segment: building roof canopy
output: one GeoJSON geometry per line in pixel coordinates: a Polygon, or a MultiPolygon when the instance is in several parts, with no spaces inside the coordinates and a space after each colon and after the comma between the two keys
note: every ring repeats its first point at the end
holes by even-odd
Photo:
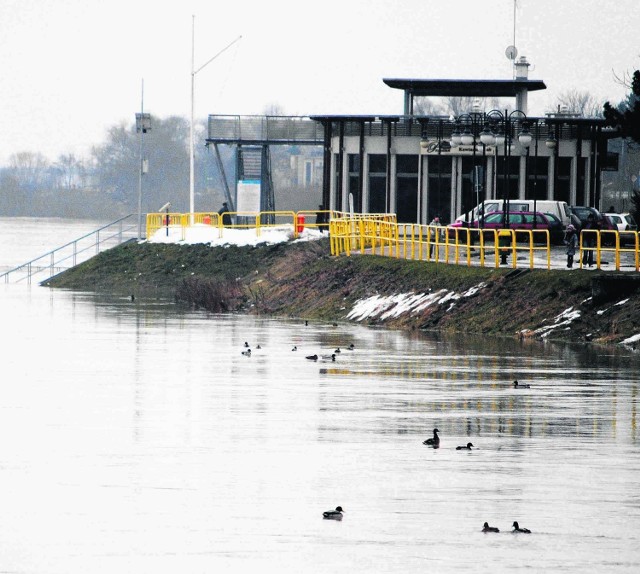
{"type": "Polygon", "coordinates": [[[451,79],[396,79],[384,78],[384,83],[392,88],[401,89],[415,96],[456,96],[463,97],[467,96],[476,97],[515,97],[521,90],[534,91],[546,89],[546,86],[542,80],[517,79],[509,80],[473,80],[451,79]]]}

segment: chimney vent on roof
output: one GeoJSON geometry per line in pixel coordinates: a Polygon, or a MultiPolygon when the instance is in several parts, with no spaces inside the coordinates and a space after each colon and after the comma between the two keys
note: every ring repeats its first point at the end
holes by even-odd
{"type": "Polygon", "coordinates": [[[515,64],[515,79],[528,79],[528,69],[530,65],[525,56],[521,56],[515,64]]]}

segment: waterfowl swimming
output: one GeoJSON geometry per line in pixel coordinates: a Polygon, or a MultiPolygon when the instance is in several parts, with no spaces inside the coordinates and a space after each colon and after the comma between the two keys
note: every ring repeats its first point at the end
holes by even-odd
{"type": "Polygon", "coordinates": [[[341,351],[339,347],[337,347],[334,352],[335,353],[340,353],[341,351]]]}
{"type": "Polygon", "coordinates": [[[496,527],[490,527],[486,521],[483,526],[482,532],[499,532],[499,529],[496,527]]]}
{"type": "Polygon", "coordinates": [[[323,518],[326,519],[338,520],[342,520],[343,514],[343,510],[341,506],[337,506],[335,510],[332,510],[323,512],[323,518]]]}
{"type": "Polygon", "coordinates": [[[530,529],[524,528],[520,528],[518,522],[514,520],[513,525],[513,531],[511,532],[518,533],[531,533],[530,529]]]}
{"type": "Polygon", "coordinates": [[[321,359],[326,360],[336,361],[336,357],[335,354],[329,354],[331,355],[325,354],[323,355],[321,355],[321,359]]]}
{"type": "Polygon", "coordinates": [[[297,346],[295,346],[290,350],[294,351],[297,351],[297,346]]]}
{"type": "Polygon", "coordinates": [[[315,361],[318,360],[318,356],[319,355],[316,354],[312,355],[306,356],[306,359],[315,361]]]}
{"type": "Polygon", "coordinates": [[[529,384],[522,384],[517,381],[519,380],[514,380],[513,385],[514,388],[531,388],[529,384]]]}
{"type": "Polygon", "coordinates": [[[248,348],[250,346],[248,342],[245,341],[244,343],[244,347],[248,348]]]}
{"type": "Polygon", "coordinates": [[[251,350],[250,348],[245,351],[242,351],[241,354],[247,356],[251,356],[251,350]]]}
{"type": "Polygon", "coordinates": [[[352,351],[353,349],[354,351],[355,347],[353,343],[351,343],[347,349],[352,351]]]}
{"type": "Polygon", "coordinates": [[[261,349],[261,345],[258,344],[256,347],[256,349],[261,349]]]}
{"type": "Polygon", "coordinates": [[[424,445],[439,446],[440,442],[440,438],[439,438],[438,434],[440,431],[436,428],[432,430],[434,435],[433,438],[426,439],[423,443],[424,445]]]}
{"type": "Polygon", "coordinates": [[[470,442],[465,446],[458,446],[457,445],[456,450],[472,450],[472,448],[474,445],[470,442]]]}

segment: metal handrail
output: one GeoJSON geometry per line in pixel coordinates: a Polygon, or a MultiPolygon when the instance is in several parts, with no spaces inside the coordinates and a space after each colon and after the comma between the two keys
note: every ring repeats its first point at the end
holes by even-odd
{"type": "MultiPolygon", "coordinates": [[[[479,267],[498,266],[507,264],[507,258],[512,257],[509,266],[515,269],[520,255],[525,255],[529,269],[540,268],[551,269],[551,238],[548,229],[485,229],[406,224],[378,220],[375,216],[369,219],[366,214],[359,214],[351,219],[348,213],[332,218],[330,225],[331,255],[348,255],[355,251],[365,254],[366,249],[372,254],[416,260],[472,265],[472,252],[476,252],[479,267]],[[544,263],[534,260],[535,255],[544,257],[544,263]]],[[[591,251],[594,255],[594,263],[599,270],[602,264],[601,255],[608,252],[613,256],[616,271],[622,268],[621,256],[625,255],[628,260],[632,260],[631,267],[640,272],[640,233],[633,231],[620,232],[616,230],[584,230],[580,237],[579,251],[582,268],[585,254],[591,251]],[[583,240],[587,235],[595,240],[594,246],[585,245],[583,240]],[[605,245],[604,237],[614,239],[611,248],[605,245]],[[623,246],[622,237],[624,237],[629,247],[623,246]]]]}
{"type": "Polygon", "coordinates": [[[128,219],[133,218],[135,214],[130,214],[80,237],[10,270],[0,274],[0,280],[4,279],[4,283],[9,283],[12,275],[20,274],[20,278],[15,281],[17,283],[25,281],[30,285],[33,277],[48,270],[48,275],[40,280],[42,282],[63,271],[78,264],[79,256],[95,249],[94,256],[101,252],[101,247],[108,243],[112,246],[118,245],[137,236],[137,225],[136,220],[126,227],[122,224],[128,219]],[[93,241],[86,246],[81,246],[82,241],[95,237],[93,241]],[[110,232],[105,236],[105,231],[117,225],[117,231],[110,232]],[[114,238],[116,242],[112,245],[114,238]]]}

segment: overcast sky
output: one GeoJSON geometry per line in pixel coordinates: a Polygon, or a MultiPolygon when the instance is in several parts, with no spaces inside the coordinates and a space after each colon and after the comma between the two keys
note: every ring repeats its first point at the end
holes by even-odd
{"type": "MultiPolygon", "coordinates": [[[[203,118],[210,114],[262,114],[270,104],[277,104],[286,114],[402,114],[402,92],[386,87],[382,78],[412,78],[511,79],[513,70],[504,50],[514,42],[513,0],[320,0],[316,2],[285,0],[201,0],[0,0],[0,165],[6,165],[11,155],[21,151],[41,152],[53,161],[61,154],[87,155],[91,145],[104,141],[107,128],[122,121],[132,123],[141,106],[141,85],[144,77],[144,109],[157,116],[190,115],[192,18],[195,14],[195,69],[239,37],[243,38],[196,74],[195,115],[203,118]]],[[[638,0],[517,0],[515,45],[531,63],[530,78],[544,80],[548,90],[529,95],[529,113],[538,116],[551,109],[558,95],[574,88],[591,92],[596,97],[617,102],[628,93],[613,77],[640,68],[640,4],[638,0]]]]}

